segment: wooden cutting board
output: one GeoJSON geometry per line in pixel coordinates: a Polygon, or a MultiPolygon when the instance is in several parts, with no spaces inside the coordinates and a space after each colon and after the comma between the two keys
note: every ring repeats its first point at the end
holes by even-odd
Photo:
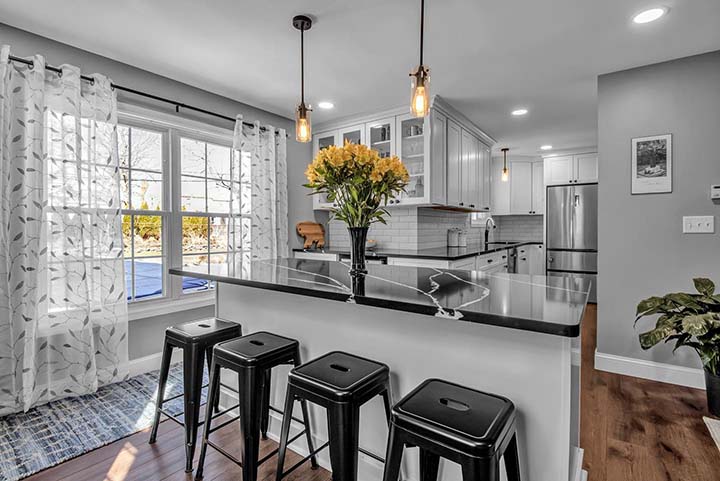
{"type": "Polygon", "coordinates": [[[323,225],[312,221],[301,221],[296,224],[296,231],[304,240],[303,248],[306,249],[312,248],[314,243],[319,250],[325,246],[325,233],[323,225]]]}

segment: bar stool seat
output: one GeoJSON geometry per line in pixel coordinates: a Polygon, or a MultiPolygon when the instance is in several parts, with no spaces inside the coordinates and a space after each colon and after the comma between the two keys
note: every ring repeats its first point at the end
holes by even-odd
{"type": "Polygon", "coordinates": [[[185,427],[186,473],[192,470],[198,427],[202,424],[199,419],[199,414],[203,384],[203,367],[206,361],[209,368],[212,360],[212,350],[215,345],[242,335],[242,326],[234,322],[211,318],[171,326],[166,329],[160,372],[155,415],[149,441],[150,445],[156,442],[161,413],[185,427]],[[177,348],[183,350],[183,393],[169,398],[164,398],[172,355],[172,351],[177,348]],[[184,398],[184,422],[163,409],[163,404],[180,396],[184,398]]]}
{"type": "Polygon", "coordinates": [[[313,468],[318,467],[309,426],[306,402],[302,403],[303,419],[293,418],[291,412],[278,410],[269,404],[271,376],[271,369],[287,363],[297,367],[300,363],[299,341],[267,332],[257,332],[216,345],[213,354],[208,402],[214,404],[219,397],[221,368],[233,371],[238,374],[239,396],[238,404],[214,416],[211,408],[207,411],[201,449],[195,479],[200,481],[203,477],[204,464],[208,445],[241,467],[244,481],[257,481],[258,467],[276,454],[278,449],[259,459],[259,439],[266,436],[270,409],[283,415],[283,422],[294,420],[304,425],[304,429],[287,442],[291,442],[305,435],[310,455],[303,460],[311,459],[313,468]],[[227,451],[210,440],[210,434],[236,421],[240,421],[240,435],[242,439],[241,459],[237,459],[227,451]],[[213,427],[213,420],[235,409],[239,409],[239,415],[213,427]]]}
{"type": "Polygon", "coordinates": [[[437,477],[439,458],[443,457],[462,465],[464,481],[499,481],[499,459],[504,456],[506,469],[509,481],[520,481],[516,435],[516,411],[512,402],[504,397],[479,391],[438,379],[428,379],[395,405],[392,410],[390,439],[385,468],[384,481],[397,481],[404,446],[420,447],[421,481],[435,481],[437,477]]]}
{"type": "MultiPolygon", "coordinates": [[[[384,404],[388,425],[390,420],[391,398],[388,365],[344,352],[334,351],[294,368],[289,374],[285,405],[285,413],[291,412],[295,401],[299,399],[303,404],[306,400],[325,408],[327,412],[328,442],[319,447],[316,451],[329,447],[333,481],[355,481],[357,477],[358,453],[361,452],[383,463],[384,458],[359,447],[360,407],[374,397],[380,395],[384,404]]],[[[276,481],[280,481],[300,466],[305,461],[301,461],[284,471],[284,462],[290,427],[289,419],[282,422],[276,481]]]]}
{"type": "Polygon", "coordinates": [[[337,402],[356,402],[363,403],[385,389],[389,375],[389,369],[387,365],[378,362],[341,352],[335,351],[315,359],[292,370],[289,375],[289,382],[296,387],[337,402]]]}

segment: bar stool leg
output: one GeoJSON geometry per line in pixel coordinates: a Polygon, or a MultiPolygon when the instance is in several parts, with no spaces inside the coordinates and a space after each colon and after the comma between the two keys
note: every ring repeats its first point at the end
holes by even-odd
{"type": "MultiPolygon", "coordinates": [[[[305,399],[301,399],[300,401],[302,412],[305,434],[309,452],[313,453],[315,449],[310,428],[310,423],[308,413],[307,401],[305,399]]],[[[319,465],[318,466],[316,455],[314,454],[310,457],[311,462],[311,466],[313,470],[318,469],[319,465]]],[[[291,414],[285,416],[287,416],[291,418],[291,414]]]]}
{"type": "MultiPolygon", "coordinates": [[[[207,449],[207,445],[211,427],[212,413],[209,407],[206,410],[205,421],[201,445],[201,448],[198,460],[198,465],[195,476],[195,480],[202,480],[204,465],[207,449]]],[[[219,399],[220,387],[220,367],[213,361],[210,370],[210,383],[207,406],[210,406],[219,399]]]]}
{"type": "Polygon", "coordinates": [[[420,481],[437,481],[439,466],[439,456],[425,449],[420,448],[420,481]]]}
{"type": "Polygon", "coordinates": [[[199,412],[201,400],[202,384],[202,378],[204,359],[204,351],[196,344],[183,348],[184,358],[184,412],[186,460],[185,472],[192,472],[192,467],[197,435],[199,418],[199,412]]]}
{"type": "Polygon", "coordinates": [[[243,369],[239,374],[240,408],[240,416],[241,436],[243,443],[242,460],[243,481],[257,481],[261,417],[261,411],[263,407],[264,390],[260,389],[266,371],[251,368],[243,369]]]}
{"type": "Polygon", "coordinates": [[[462,471],[463,481],[476,481],[480,480],[485,481],[500,481],[499,475],[498,464],[497,462],[482,463],[476,460],[469,459],[461,463],[462,471]]]}
{"type": "Polygon", "coordinates": [[[519,457],[516,434],[513,435],[503,455],[506,471],[508,481],[521,481],[519,461],[519,457]]]}
{"type": "Polygon", "coordinates": [[[383,476],[383,481],[398,481],[400,473],[403,452],[404,450],[404,441],[395,428],[391,426],[389,436],[386,452],[386,458],[383,476]]]}
{"type": "Polygon", "coordinates": [[[329,436],[330,445],[329,446],[333,481],[356,481],[357,476],[359,433],[359,409],[349,403],[343,403],[330,406],[327,411],[329,436]]]}
{"type": "Polygon", "coordinates": [[[262,414],[260,427],[261,435],[263,440],[268,440],[267,434],[269,423],[269,404],[271,385],[271,371],[269,368],[265,373],[263,381],[262,414]]]}
{"type": "Polygon", "coordinates": [[[284,464],[289,433],[291,425],[293,408],[294,407],[295,397],[292,387],[288,386],[286,394],[280,438],[276,476],[276,481],[281,481],[284,470],[284,464]]]}
{"type": "MultiPolygon", "coordinates": [[[[208,370],[208,375],[210,376],[212,372],[213,345],[211,345],[206,349],[205,353],[208,370]]],[[[210,409],[210,405],[215,411],[219,411],[219,395],[215,402],[211,403],[209,396],[206,409],[210,409]]]]}
{"type": "Polygon", "coordinates": [[[156,408],[155,415],[149,440],[149,444],[154,444],[156,441],[158,429],[160,421],[161,413],[164,397],[164,393],[166,388],[172,354],[173,346],[165,340],[163,350],[160,373],[159,374],[159,382],[156,403],[156,408]]]}
{"type": "Polygon", "coordinates": [[[387,389],[381,393],[383,400],[388,426],[392,425],[391,424],[392,405],[391,396],[390,386],[388,385],[387,389]]]}

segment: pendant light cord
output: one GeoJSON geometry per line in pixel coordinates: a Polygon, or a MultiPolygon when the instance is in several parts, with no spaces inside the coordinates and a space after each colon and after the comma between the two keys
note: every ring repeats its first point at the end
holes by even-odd
{"type": "Polygon", "coordinates": [[[304,104],[304,29],[301,29],[301,85],[301,104],[305,105],[304,104]]]}
{"type": "Polygon", "coordinates": [[[421,22],[420,37],[420,64],[422,67],[423,63],[424,38],[424,28],[425,6],[425,1],[421,0],[421,19],[420,24],[421,22]]]}

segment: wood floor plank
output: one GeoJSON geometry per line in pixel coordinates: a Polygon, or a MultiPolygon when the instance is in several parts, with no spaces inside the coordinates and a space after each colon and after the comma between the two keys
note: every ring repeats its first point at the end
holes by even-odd
{"type": "MultiPolygon", "coordinates": [[[[589,473],[589,481],[720,481],[720,455],[702,420],[702,415],[708,415],[704,391],[602,372],[594,369],[597,321],[597,307],[592,305],[587,308],[583,326],[581,378],[581,445],[585,450],[584,467],[589,473]]],[[[147,445],[148,431],[141,432],[27,478],[27,481],[193,481],[192,474],[184,473],[184,437],[182,428],[167,421],[161,424],[158,441],[154,446],[147,445]]],[[[205,463],[204,481],[239,481],[242,477],[240,468],[210,448],[205,463]]],[[[288,477],[286,481],[331,481],[331,474],[324,469],[312,470],[308,462],[288,477]]],[[[213,435],[218,444],[237,454],[240,447],[238,427],[231,425],[213,435]]],[[[274,481],[275,466],[274,457],[259,469],[258,481],[274,481]]],[[[277,446],[272,440],[261,443],[261,451],[265,454],[277,446]]],[[[286,467],[301,459],[297,454],[289,452],[286,467]]]]}

